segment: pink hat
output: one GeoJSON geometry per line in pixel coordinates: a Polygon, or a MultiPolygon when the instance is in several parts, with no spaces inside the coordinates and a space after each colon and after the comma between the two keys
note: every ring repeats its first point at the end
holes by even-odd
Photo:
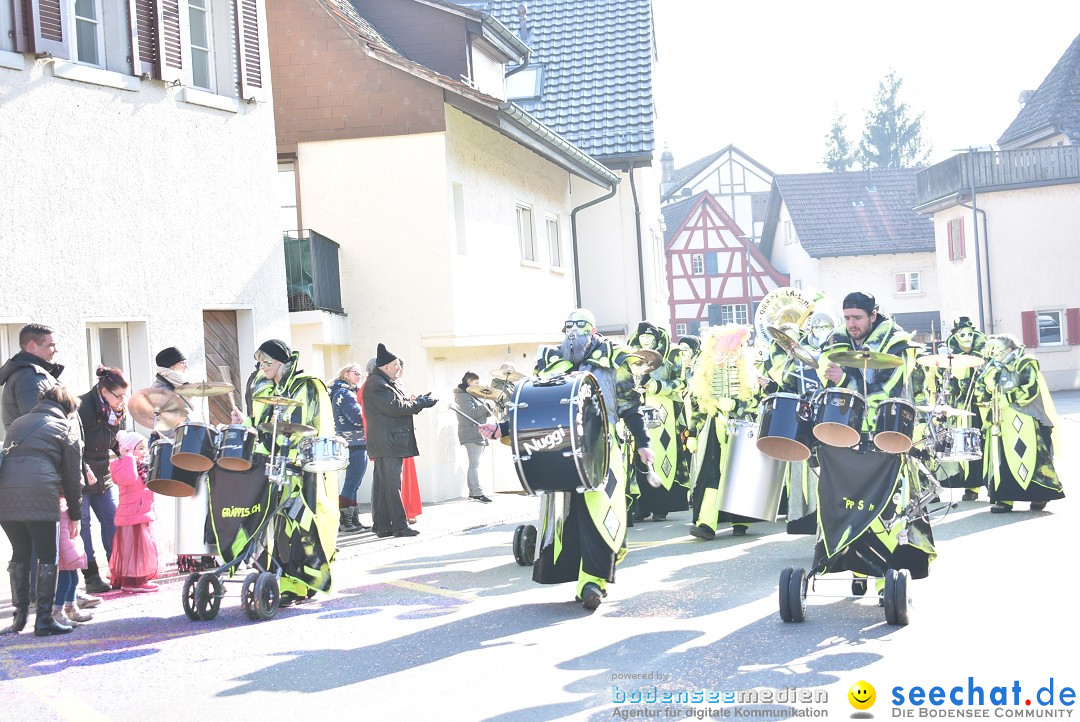
{"type": "Polygon", "coordinates": [[[140,433],[123,430],[117,431],[117,441],[121,454],[131,454],[140,443],[148,440],[140,433]]]}

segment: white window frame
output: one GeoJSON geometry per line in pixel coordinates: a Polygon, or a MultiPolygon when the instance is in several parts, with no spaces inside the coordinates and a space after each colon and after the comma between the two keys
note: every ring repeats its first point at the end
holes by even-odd
{"type": "Polygon", "coordinates": [[[687,329],[688,327],[686,323],[676,323],[676,335],[680,337],[687,335],[687,329]]]}
{"type": "Polygon", "coordinates": [[[894,273],[894,283],[895,295],[916,295],[924,293],[921,276],[921,271],[903,271],[894,273]]]}
{"type": "Polygon", "coordinates": [[[721,324],[735,323],[738,324],[748,324],[747,309],[747,304],[742,304],[721,304],[721,324]]]}
{"type": "Polygon", "coordinates": [[[547,239],[549,259],[550,266],[554,269],[564,269],[564,262],[561,243],[561,237],[559,217],[555,215],[547,215],[545,218],[545,227],[547,239]]]}
{"type": "Polygon", "coordinates": [[[87,361],[88,379],[91,386],[97,383],[96,369],[99,364],[103,362],[101,358],[100,331],[105,330],[119,330],[121,360],[118,367],[130,378],[131,372],[131,365],[130,344],[128,324],[124,322],[95,322],[85,324],[85,333],[87,345],[87,361]]]}
{"type": "Polygon", "coordinates": [[[1049,346],[1065,346],[1067,341],[1066,330],[1066,314],[1064,309],[1055,308],[1053,309],[1046,309],[1036,310],[1036,336],[1038,343],[1038,347],[1049,346]],[[1056,314],[1057,317],[1058,341],[1044,341],[1042,334],[1042,326],[1039,322],[1041,317],[1050,314],[1056,314]]]}
{"type": "Polygon", "coordinates": [[[695,276],[704,275],[705,267],[704,254],[691,254],[691,274],[695,276]]]}
{"type": "Polygon", "coordinates": [[[76,13],[77,0],[69,0],[65,17],[67,28],[72,29],[69,35],[69,53],[71,62],[91,67],[107,69],[107,55],[105,39],[105,21],[103,4],[102,0],[89,0],[93,5],[95,16],[92,20],[78,17],[76,13]],[[94,22],[96,31],[95,35],[97,56],[98,62],[94,63],[79,59],[78,26],[80,22],[94,22]]]}
{"type": "Polygon", "coordinates": [[[522,262],[537,263],[538,255],[532,209],[530,205],[518,202],[515,207],[515,213],[520,255],[522,262]]]}
{"type": "Polygon", "coordinates": [[[796,243],[798,239],[792,222],[790,219],[785,221],[785,245],[788,245],[796,243]]]}
{"type": "Polygon", "coordinates": [[[187,6],[187,18],[186,31],[191,61],[191,87],[207,91],[215,94],[218,83],[215,53],[215,19],[211,8],[213,4],[212,0],[182,0],[187,6]],[[195,47],[192,35],[192,27],[191,16],[199,11],[205,15],[206,26],[207,48],[195,47]],[[195,69],[194,56],[196,51],[205,52],[208,57],[208,66],[207,73],[209,81],[209,86],[197,85],[194,76],[195,69]],[[197,2],[203,2],[203,7],[192,5],[197,2]]]}

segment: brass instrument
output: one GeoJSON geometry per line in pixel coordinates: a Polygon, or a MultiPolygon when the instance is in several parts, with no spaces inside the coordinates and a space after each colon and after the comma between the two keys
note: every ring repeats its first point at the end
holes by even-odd
{"type": "Polygon", "coordinates": [[[803,290],[791,287],[782,287],[771,292],[762,299],[754,315],[753,322],[757,338],[763,343],[772,337],[769,333],[769,326],[782,330],[789,323],[801,329],[814,311],[815,303],[803,290]]]}

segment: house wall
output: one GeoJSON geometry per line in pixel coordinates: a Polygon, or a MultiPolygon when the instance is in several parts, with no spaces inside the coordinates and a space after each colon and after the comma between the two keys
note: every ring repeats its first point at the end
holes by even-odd
{"type": "MultiPolygon", "coordinates": [[[[941,300],[938,288],[935,253],[921,253],[887,254],[818,258],[819,272],[819,289],[825,294],[829,309],[839,316],[843,299],[848,293],[858,290],[874,295],[882,312],[890,316],[894,314],[933,311],[941,308],[941,300]],[[898,294],[895,289],[894,273],[917,271],[922,274],[923,291],[918,293],[898,294]]],[[[909,331],[929,331],[929,329],[905,329],[909,331]]]]}
{"type": "Polygon", "coordinates": [[[706,190],[715,197],[744,233],[756,241],[760,240],[764,224],[764,217],[754,222],[752,210],[752,198],[755,193],[769,194],[773,177],[740,155],[734,154],[725,154],[718,159],[716,163],[700,174],[687,185],[691,196],[706,190]]]}
{"type": "MultiPolygon", "coordinates": [[[[0,67],[0,155],[5,161],[0,187],[0,321],[8,335],[7,352],[17,351],[17,328],[32,319],[57,329],[64,383],[80,394],[89,389],[91,368],[98,360],[87,358],[86,323],[114,322],[126,324],[132,387],[142,389],[152,381],[154,353],[171,344],[183,349],[189,358],[191,379],[205,378],[202,311],[209,309],[236,309],[240,318],[240,358],[249,360],[256,344],[269,337],[289,338],[281,235],[273,203],[275,174],[273,113],[269,103],[240,103],[235,113],[183,102],[184,89],[149,80],[139,81],[135,92],[53,77],[46,61],[24,57],[23,70],[0,67]]],[[[157,496],[157,535],[162,564],[174,561],[174,499],[157,496]]],[[[241,378],[251,369],[245,360],[241,378]]]]}
{"type": "MultiPolygon", "coordinates": [[[[1021,313],[1025,311],[1059,310],[1080,305],[1080,294],[1076,293],[1075,273],[1069,259],[1074,258],[1080,224],[1080,184],[1054,186],[978,194],[977,207],[986,213],[986,228],[980,222],[980,240],[984,244],[980,260],[984,271],[989,265],[989,283],[983,290],[986,325],[989,332],[992,302],[993,332],[1014,334],[1022,340],[1021,313]]],[[[938,250],[937,266],[949,292],[943,300],[943,319],[966,314],[977,319],[978,305],[970,209],[953,208],[937,213],[934,219],[938,250]],[[947,220],[960,215],[965,217],[967,256],[962,262],[949,262],[947,252],[947,220]]],[[[1038,359],[1048,383],[1054,390],[1080,388],[1080,346],[1065,345],[1029,349],[1038,359]]]]}
{"type": "Polygon", "coordinates": [[[789,243],[784,233],[791,219],[786,203],[782,204],[776,231],[776,236],[773,240],[769,260],[778,271],[789,275],[791,285],[812,292],[821,291],[820,265],[816,260],[811,258],[796,237],[794,241],[789,243]]]}

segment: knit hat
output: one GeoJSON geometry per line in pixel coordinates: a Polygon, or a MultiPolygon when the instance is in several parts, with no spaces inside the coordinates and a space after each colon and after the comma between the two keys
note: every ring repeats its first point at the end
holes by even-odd
{"type": "Polygon", "coordinates": [[[379,343],[377,347],[376,364],[377,367],[382,367],[398,359],[398,357],[387,349],[384,344],[379,343]]]}
{"type": "Polygon", "coordinates": [[[288,363],[292,355],[292,350],[285,342],[278,339],[270,339],[259,346],[258,351],[263,353],[273,359],[282,363],[288,363]]]}
{"type": "Polygon", "coordinates": [[[851,292],[843,300],[842,308],[845,309],[855,308],[865,311],[868,315],[872,313],[876,310],[877,306],[876,300],[873,295],[867,294],[860,292],[851,292]]]}
{"type": "Polygon", "coordinates": [[[160,351],[155,358],[155,362],[158,367],[169,368],[176,364],[186,360],[186,357],[178,348],[170,346],[160,351]]]}
{"type": "Polygon", "coordinates": [[[122,455],[131,454],[140,443],[148,440],[141,433],[123,430],[119,430],[116,436],[119,448],[122,455]]]}

